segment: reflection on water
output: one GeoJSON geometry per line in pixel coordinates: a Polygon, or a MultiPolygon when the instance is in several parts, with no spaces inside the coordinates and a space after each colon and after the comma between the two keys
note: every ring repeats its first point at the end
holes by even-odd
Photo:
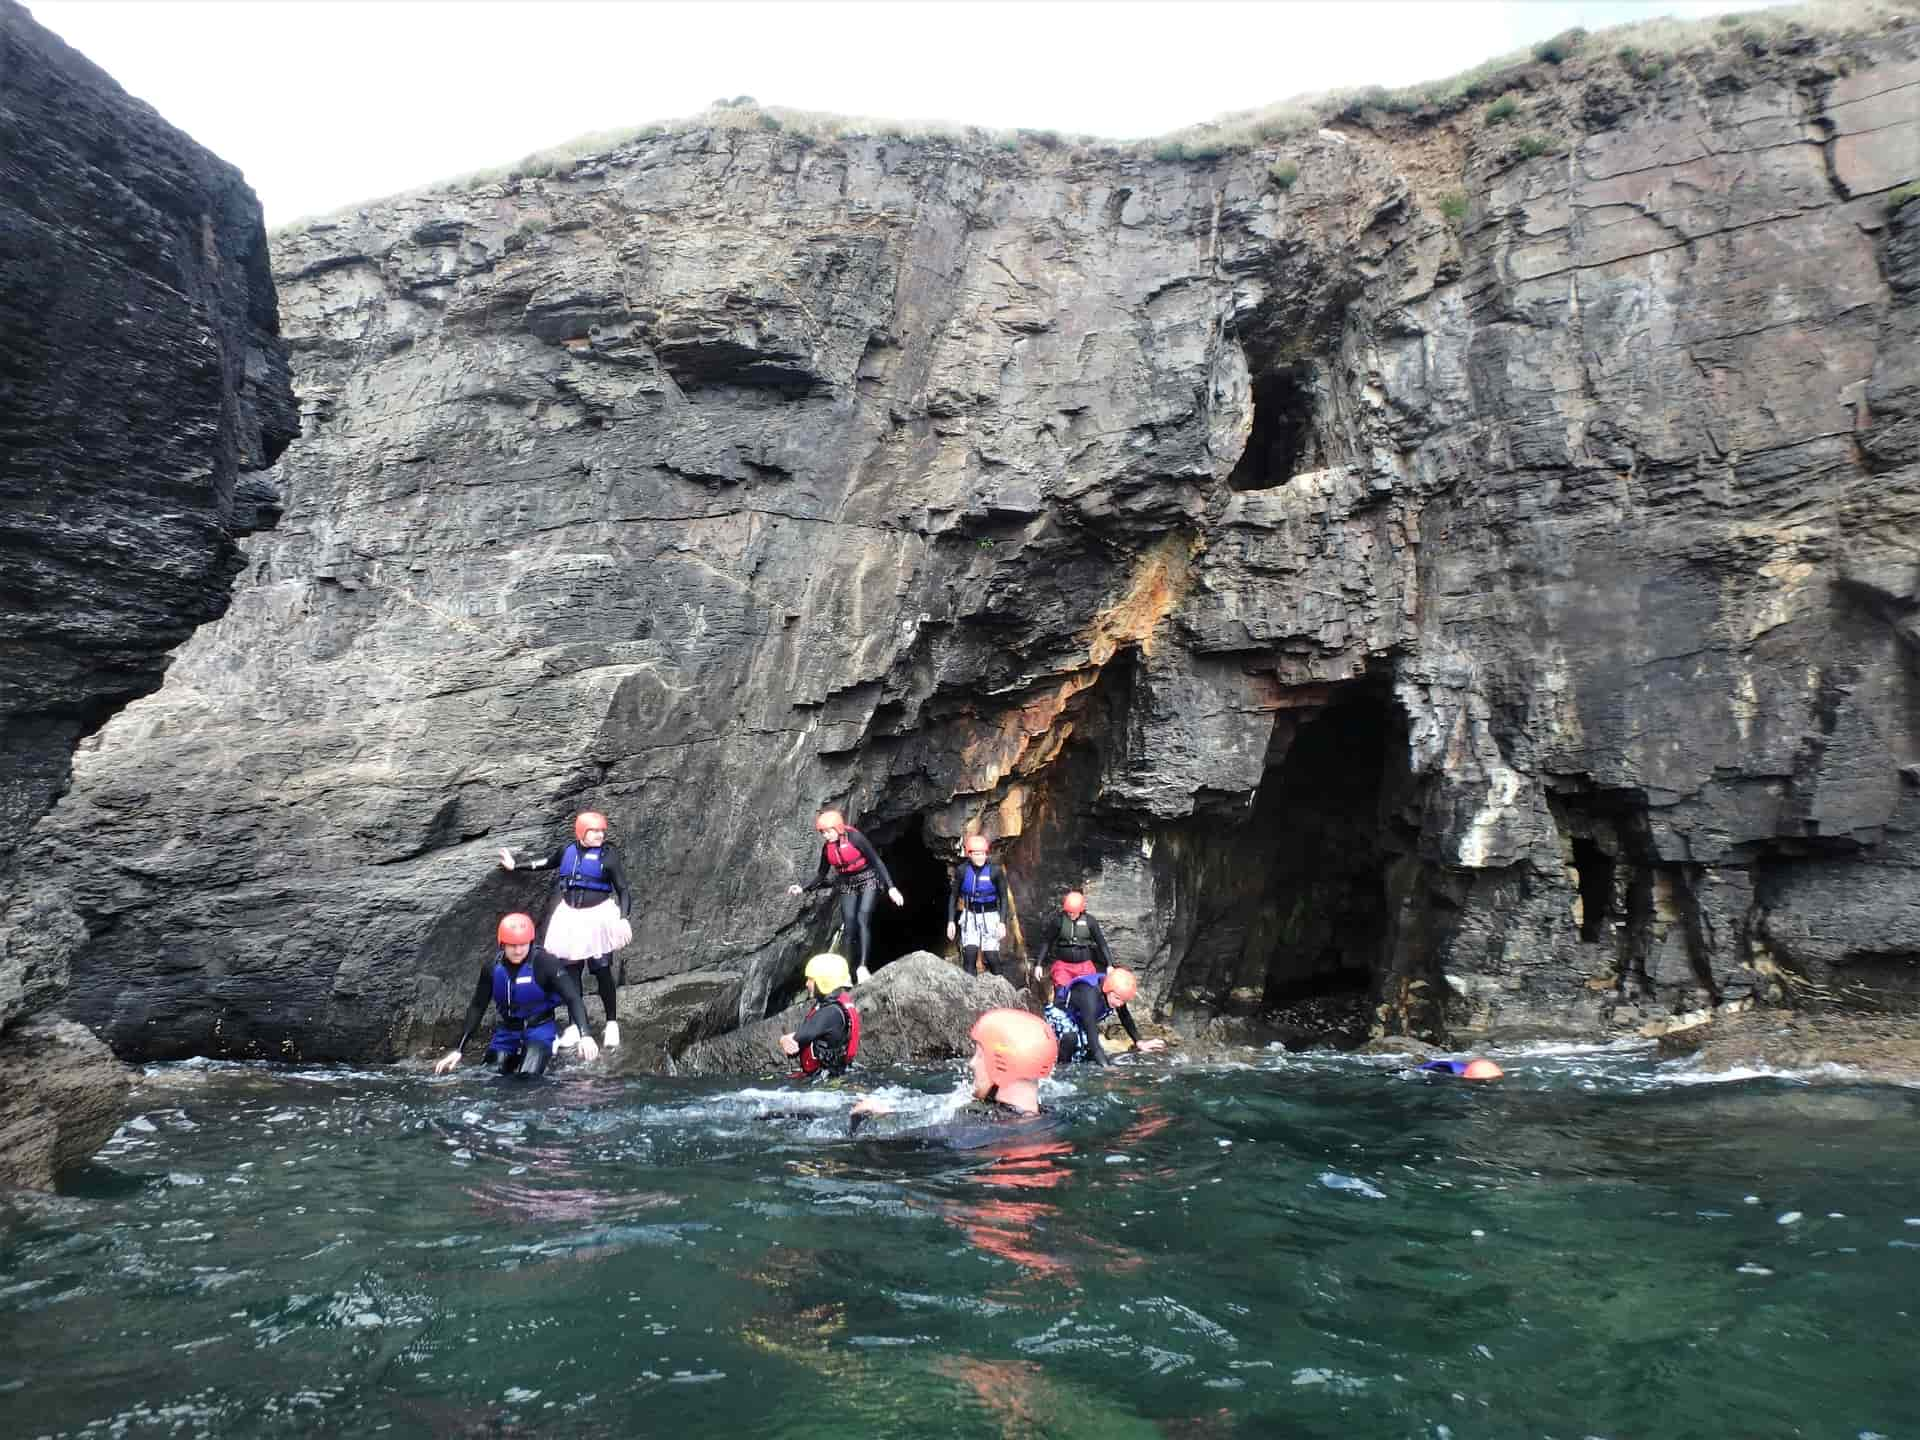
{"type": "MultiPolygon", "coordinates": [[[[1920,1433],[1912,1357],[1920,1263],[1920,1091],[1764,1076],[1716,1084],[1617,1047],[1508,1056],[1505,1084],[1475,1088],[1417,1076],[1391,1061],[1276,1055],[1232,1066],[1131,1063],[1046,1087],[1056,1124],[974,1150],[845,1135],[854,1092],[574,1075],[539,1087],[407,1073],[190,1064],[149,1071],[134,1116],[60,1196],[18,1199],[0,1231],[0,1304],[10,1321],[0,1374],[7,1434],[597,1435],[678,1434],[961,1436],[1908,1436],[1920,1433]]],[[[870,1079],[896,1106],[896,1127],[949,1120],[966,1099],[957,1072],[926,1070],[870,1079]]]]}

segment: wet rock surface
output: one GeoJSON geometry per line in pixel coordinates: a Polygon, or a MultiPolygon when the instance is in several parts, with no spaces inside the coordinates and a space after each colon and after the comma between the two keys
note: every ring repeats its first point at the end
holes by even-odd
{"type": "MultiPolygon", "coordinates": [[[[126,1086],[107,1050],[80,1029],[46,1022],[66,990],[71,952],[87,937],[61,866],[23,878],[18,863],[38,847],[31,829],[68,786],[71,755],[115,710],[159,686],[172,650],[225,608],[242,561],[238,540],[275,518],[279,498],[263,476],[298,428],[259,205],[237,170],[213,157],[40,26],[13,0],[0,0],[0,346],[0,828],[0,1133],[0,1178],[41,1185],[59,1165],[90,1152],[111,1129],[111,1106],[126,1086]]],[[[117,865],[89,847],[83,866],[117,865]]]]}
{"type": "Polygon", "coordinates": [[[1606,54],[1512,72],[1513,121],[1489,122],[1486,101],[1406,118],[1358,106],[1324,130],[1202,163],[1110,151],[705,128],[647,138],[542,175],[383,202],[278,236],[273,250],[307,433],[276,468],[286,520],[252,541],[232,611],[184,647],[163,689],[107,726],[33,856],[89,927],[69,1004],[125,1054],[393,1056],[466,985],[500,911],[542,902],[538,878],[498,872],[494,846],[552,847],[580,807],[605,810],[641,888],[629,981],[730,973],[732,1023],[754,1026],[835,928],[830,904],[784,896],[814,866],[813,809],[839,803],[881,845],[910,903],[876,920],[877,959],[939,947],[944,873],[963,830],[984,827],[1010,870],[1022,938],[1036,951],[1064,888],[1084,887],[1151,1012],[1236,1018],[1364,989],[1369,1034],[1604,1033],[1847,973],[1894,995],[1920,944],[1913,668],[1915,212],[1885,198],[1920,139],[1920,52],[1913,28],[1770,55],[1709,46],[1644,79],[1606,54]]]}

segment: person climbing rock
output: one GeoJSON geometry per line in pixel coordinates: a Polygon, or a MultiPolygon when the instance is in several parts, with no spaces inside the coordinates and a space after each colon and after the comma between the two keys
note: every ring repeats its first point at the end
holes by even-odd
{"type": "Polygon", "coordinates": [[[552,907],[547,926],[545,949],[568,965],[577,984],[584,970],[593,973],[606,1018],[602,1044],[609,1050],[619,1047],[621,1037],[617,1020],[617,987],[610,956],[631,942],[630,891],[616,850],[607,840],[608,822],[603,814],[589,810],[575,816],[575,840],[547,858],[520,864],[510,849],[500,849],[500,864],[508,870],[556,868],[552,907]]]}
{"type": "Polygon", "coordinates": [[[1034,979],[1050,978],[1055,1005],[1065,1006],[1067,986],[1076,978],[1104,972],[1112,966],[1111,953],[1098,921],[1087,911],[1085,894],[1077,890],[1066,893],[1062,901],[1062,912],[1059,922],[1043,944],[1033,968],[1034,979]]]}
{"type": "Polygon", "coordinates": [[[991,845],[986,835],[976,834],[966,838],[964,859],[952,871],[949,893],[947,939],[959,941],[963,968],[968,974],[999,973],[1019,990],[1023,982],[1018,966],[1002,959],[1002,948],[1009,931],[1009,887],[1003,866],[989,858],[991,845]]]}
{"type": "Polygon", "coordinates": [[[496,931],[498,948],[494,956],[482,964],[458,1044],[435,1063],[434,1074],[446,1074],[458,1066],[491,1001],[499,1015],[488,1045],[486,1064],[501,1074],[533,1078],[544,1074],[561,1039],[577,1044],[582,1058],[591,1062],[599,1052],[591,1038],[583,1034],[587,1016],[577,981],[560,961],[535,943],[536,928],[530,915],[514,913],[501,918],[496,931]],[[556,1038],[556,1010],[564,1005],[570,1021],[565,1035],[556,1038]]]}
{"type": "Polygon", "coordinates": [[[849,995],[853,982],[845,959],[831,952],[814,955],[803,970],[808,992],[814,1003],[796,1030],[780,1037],[782,1052],[799,1059],[802,1069],[796,1073],[810,1079],[823,1075],[832,1079],[842,1076],[859,1053],[861,1019],[849,995]]]}
{"type": "Polygon", "coordinates": [[[1137,981],[1132,972],[1121,966],[1109,970],[1074,977],[1065,988],[1065,998],[1045,1007],[1043,1015],[1058,1043],[1057,1060],[1062,1065],[1089,1060],[1104,1067],[1114,1062],[1101,1043],[1099,1026],[1108,1016],[1118,1016],[1136,1051],[1146,1053],[1164,1049],[1164,1040],[1142,1038],[1127,1005],[1137,992],[1137,981]]]}
{"type": "Polygon", "coordinates": [[[884,889],[892,904],[903,907],[905,901],[875,849],[860,831],[849,826],[842,811],[831,809],[820,812],[815,826],[823,841],[817,873],[810,885],[789,885],[788,893],[794,897],[833,885],[840,898],[843,947],[851,952],[857,978],[863,984],[869,977],[870,922],[879,892],[884,889]]]}
{"type": "MultiPolygon", "coordinates": [[[[1039,1099],[1038,1082],[1050,1074],[1056,1065],[1057,1043],[1047,1023],[1023,1009],[997,1008],[981,1013],[969,1033],[974,1046],[970,1062],[973,1102],[946,1121],[892,1133],[885,1137],[933,1140],[963,1148],[1004,1139],[1008,1122],[1024,1123],[1042,1119],[1047,1114],[1039,1099]]],[[[891,1114],[893,1106],[876,1098],[857,1103],[849,1117],[849,1134],[855,1134],[874,1117],[891,1114]]]]}

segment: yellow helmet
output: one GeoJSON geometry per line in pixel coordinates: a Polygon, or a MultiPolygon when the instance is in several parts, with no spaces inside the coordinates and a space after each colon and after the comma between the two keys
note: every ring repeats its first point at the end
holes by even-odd
{"type": "Polygon", "coordinates": [[[839,989],[851,987],[853,982],[846,960],[835,953],[823,953],[813,956],[807,963],[804,970],[805,978],[810,981],[821,995],[828,995],[839,989]]]}

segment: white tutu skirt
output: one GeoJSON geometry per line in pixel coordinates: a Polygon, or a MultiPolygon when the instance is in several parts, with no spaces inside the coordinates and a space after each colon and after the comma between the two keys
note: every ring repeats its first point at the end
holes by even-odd
{"type": "Polygon", "coordinates": [[[1005,932],[997,911],[966,911],[961,912],[958,929],[958,943],[963,947],[977,947],[984,952],[998,952],[1005,932]]]}
{"type": "Polygon", "coordinates": [[[633,935],[629,922],[621,916],[617,900],[610,898],[589,908],[575,908],[563,902],[558,904],[550,921],[544,944],[547,952],[568,962],[592,960],[618,951],[632,941],[633,935]]]}

